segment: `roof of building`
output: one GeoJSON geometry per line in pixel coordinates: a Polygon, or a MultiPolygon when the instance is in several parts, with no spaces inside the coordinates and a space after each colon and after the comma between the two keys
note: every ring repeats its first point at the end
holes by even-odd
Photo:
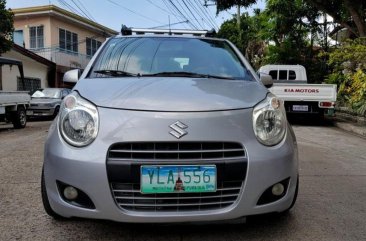
{"type": "Polygon", "coordinates": [[[39,6],[23,8],[12,9],[12,13],[13,12],[15,17],[34,15],[42,15],[46,14],[51,15],[63,17],[68,19],[85,27],[94,29],[95,30],[103,32],[110,36],[118,34],[118,32],[102,25],[81,16],[63,9],[54,5],[47,5],[43,6],[39,6]]]}
{"type": "Polygon", "coordinates": [[[20,46],[14,43],[12,47],[13,50],[36,61],[52,68],[55,68],[57,64],[47,59],[40,56],[41,55],[35,54],[35,53],[20,46]]]}

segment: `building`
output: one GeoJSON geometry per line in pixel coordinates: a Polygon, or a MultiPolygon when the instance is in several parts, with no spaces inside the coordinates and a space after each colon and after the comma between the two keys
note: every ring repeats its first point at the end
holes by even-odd
{"type": "Polygon", "coordinates": [[[56,75],[56,86],[63,86],[62,79],[63,75],[67,70],[75,68],[84,69],[91,58],[97,50],[100,45],[109,37],[117,34],[117,32],[88,19],[53,5],[24,8],[13,9],[14,17],[14,42],[57,64],[56,75]]]}
{"type": "Polygon", "coordinates": [[[31,51],[24,48],[16,44],[14,44],[11,50],[1,55],[4,57],[18,60],[23,63],[24,81],[24,85],[20,78],[18,67],[14,66],[5,65],[0,67],[0,90],[10,91],[25,90],[32,92],[37,89],[51,87],[55,87],[55,82],[56,64],[53,62],[36,54],[31,51]]]}

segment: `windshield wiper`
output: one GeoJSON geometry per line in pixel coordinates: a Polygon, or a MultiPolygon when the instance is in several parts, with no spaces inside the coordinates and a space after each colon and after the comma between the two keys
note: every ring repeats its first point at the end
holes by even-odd
{"type": "Polygon", "coordinates": [[[141,76],[144,77],[184,77],[203,78],[209,78],[224,79],[228,79],[230,80],[235,79],[231,77],[219,76],[207,74],[203,74],[190,72],[180,71],[182,72],[161,72],[153,74],[145,74],[141,76]]]}
{"type": "Polygon", "coordinates": [[[104,69],[102,70],[98,70],[92,71],[95,73],[107,75],[115,77],[119,77],[128,76],[136,77],[140,76],[140,74],[136,74],[123,71],[119,70],[112,70],[104,69]]]}

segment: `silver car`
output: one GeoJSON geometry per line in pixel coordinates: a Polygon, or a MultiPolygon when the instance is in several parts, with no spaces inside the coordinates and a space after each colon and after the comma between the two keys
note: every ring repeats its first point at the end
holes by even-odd
{"type": "Polygon", "coordinates": [[[81,75],[77,69],[66,73],[64,80],[70,82],[78,81],[71,94],[63,99],[59,115],[50,128],[45,146],[44,165],[42,175],[42,197],[46,213],[55,218],[80,217],[138,223],[161,223],[230,220],[257,214],[286,212],[294,205],[298,190],[298,155],[294,133],[287,121],[283,103],[270,93],[267,88],[273,82],[269,76],[262,76],[260,80],[243,56],[233,44],[226,40],[202,36],[153,35],[149,34],[141,35],[141,30],[139,35],[122,35],[111,38],[104,43],[81,75]]]}
{"type": "Polygon", "coordinates": [[[30,106],[27,110],[26,113],[28,117],[49,117],[53,116],[54,117],[58,114],[60,107],[62,99],[69,94],[70,94],[71,90],[62,88],[44,88],[46,89],[41,89],[34,92],[31,97],[30,106]]]}

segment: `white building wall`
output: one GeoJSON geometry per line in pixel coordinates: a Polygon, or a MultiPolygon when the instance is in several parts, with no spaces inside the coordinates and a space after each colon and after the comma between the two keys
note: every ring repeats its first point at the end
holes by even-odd
{"type": "MultiPolygon", "coordinates": [[[[11,58],[19,60],[23,62],[24,76],[25,77],[33,78],[37,78],[41,80],[41,88],[45,88],[49,87],[48,84],[48,80],[47,76],[48,70],[48,66],[45,65],[34,60],[15,51],[12,50],[2,54],[2,57],[11,58]]],[[[17,91],[17,77],[21,77],[17,66],[10,67],[9,65],[2,65],[2,89],[5,91],[17,91]]]]}

